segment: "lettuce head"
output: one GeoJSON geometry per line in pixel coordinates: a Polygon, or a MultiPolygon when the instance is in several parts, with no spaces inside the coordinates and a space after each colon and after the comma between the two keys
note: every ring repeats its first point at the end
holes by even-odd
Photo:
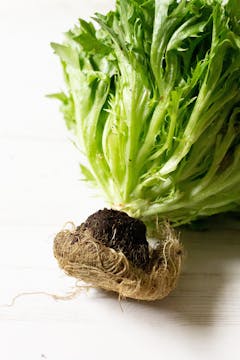
{"type": "Polygon", "coordinates": [[[240,211],[240,8],[238,0],[221,1],[217,0],[117,0],[115,10],[103,15],[95,13],[94,24],[80,19],[78,24],[65,34],[63,44],[52,44],[56,54],[60,57],[66,83],[66,91],[52,95],[60,100],[66,124],[85,159],[80,166],[84,177],[101,189],[111,205],[120,207],[132,215],[150,221],[167,218],[174,225],[188,223],[198,218],[228,211],[240,211]]]}

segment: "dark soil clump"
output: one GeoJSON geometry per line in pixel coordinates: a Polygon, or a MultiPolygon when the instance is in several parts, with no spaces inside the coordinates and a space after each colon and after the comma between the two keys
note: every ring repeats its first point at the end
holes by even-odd
{"type": "Polygon", "coordinates": [[[126,257],[137,267],[145,268],[149,262],[149,250],[148,243],[146,239],[146,226],[141,220],[130,217],[126,213],[119,211],[105,208],[89,216],[85,222],[77,229],[85,230],[87,229],[96,240],[99,241],[106,246],[118,251],[123,252],[126,257]]]}

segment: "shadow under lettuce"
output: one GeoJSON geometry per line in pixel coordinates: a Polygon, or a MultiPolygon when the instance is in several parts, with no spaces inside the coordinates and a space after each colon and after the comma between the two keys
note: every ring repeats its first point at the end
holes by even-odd
{"type": "MultiPolygon", "coordinates": [[[[185,249],[185,256],[183,268],[176,289],[167,297],[161,300],[153,302],[145,302],[128,299],[121,301],[121,306],[123,310],[129,318],[136,316],[136,312],[140,311],[138,321],[143,321],[145,325],[158,326],[166,319],[168,324],[179,325],[185,325],[190,324],[196,326],[204,326],[209,328],[219,321],[218,306],[224,293],[224,289],[231,280],[233,275],[233,269],[232,264],[240,260],[240,223],[238,218],[223,215],[208,220],[204,222],[204,226],[198,231],[186,227],[181,229],[181,240],[185,249]]],[[[115,297],[115,295],[100,291],[97,296],[103,298],[115,297]]],[[[240,266],[238,270],[240,273],[240,266]]]]}
{"type": "MultiPolygon", "coordinates": [[[[177,287],[169,296],[162,300],[152,303],[141,303],[141,306],[147,306],[155,310],[158,309],[160,318],[163,311],[169,313],[172,320],[177,320],[177,323],[190,323],[197,326],[212,326],[219,320],[218,313],[219,308],[218,305],[224,293],[224,289],[232,279],[234,275],[232,265],[240,260],[240,222],[238,217],[223,215],[209,219],[201,224],[201,231],[194,230],[185,228],[181,229],[181,240],[184,246],[186,254],[182,271],[178,283],[177,287]]],[[[154,316],[158,317],[158,312],[154,310],[154,316]]],[[[238,270],[240,273],[240,266],[238,270]]]]}

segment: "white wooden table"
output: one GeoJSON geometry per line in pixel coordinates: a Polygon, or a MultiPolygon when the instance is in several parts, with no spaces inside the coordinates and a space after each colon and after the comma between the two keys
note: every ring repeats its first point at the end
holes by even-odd
{"type": "MultiPolygon", "coordinates": [[[[45,98],[45,94],[58,90],[62,87],[60,66],[49,45],[50,41],[61,41],[63,32],[67,30],[81,17],[87,18],[96,11],[104,11],[112,7],[113,1],[81,0],[9,0],[0,2],[0,29],[1,45],[0,68],[1,81],[0,92],[0,166],[0,305],[8,304],[16,294],[23,292],[43,292],[65,295],[74,288],[74,280],[65,276],[58,267],[52,253],[52,242],[55,233],[69,220],[80,224],[90,213],[105,205],[101,199],[96,198],[79,180],[78,156],[69,139],[56,103],[45,98]]],[[[183,232],[182,237],[187,253],[184,269],[177,288],[169,297],[160,302],[148,303],[125,300],[120,305],[116,297],[101,291],[92,290],[79,294],[74,300],[56,301],[47,295],[39,294],[19,297],[11,308],[0,306],[0,359],[9,360],[30,360],[47,359],[51,360],[150,359],[240,359],[240,234],[237,223],[213,224],[211,231],[203,232],[183,232]]]]}

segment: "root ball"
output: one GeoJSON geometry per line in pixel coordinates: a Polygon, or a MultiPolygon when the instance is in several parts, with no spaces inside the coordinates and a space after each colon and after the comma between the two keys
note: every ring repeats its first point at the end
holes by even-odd
{"type": "Polygon", "coordinates": [[[54,254],[60,266],[67,274],[92,285],[105,290],[117,292],[121,298],[122,297],[144,300],[154,300],[161,299],[168,295],[170,291],[174,289],[180,272],[182,256],[182,248],[174,231],[168,226],[163,226],[161,230],[157,244],[153,247],[149,245],[146,239],[146,227],[141,221],[130,217],[126,214],[120,211],[104,209],[92,215],[81,225],[72,231],[68,230],[64,230],[58,233],[54,240],[54,254]]]}

